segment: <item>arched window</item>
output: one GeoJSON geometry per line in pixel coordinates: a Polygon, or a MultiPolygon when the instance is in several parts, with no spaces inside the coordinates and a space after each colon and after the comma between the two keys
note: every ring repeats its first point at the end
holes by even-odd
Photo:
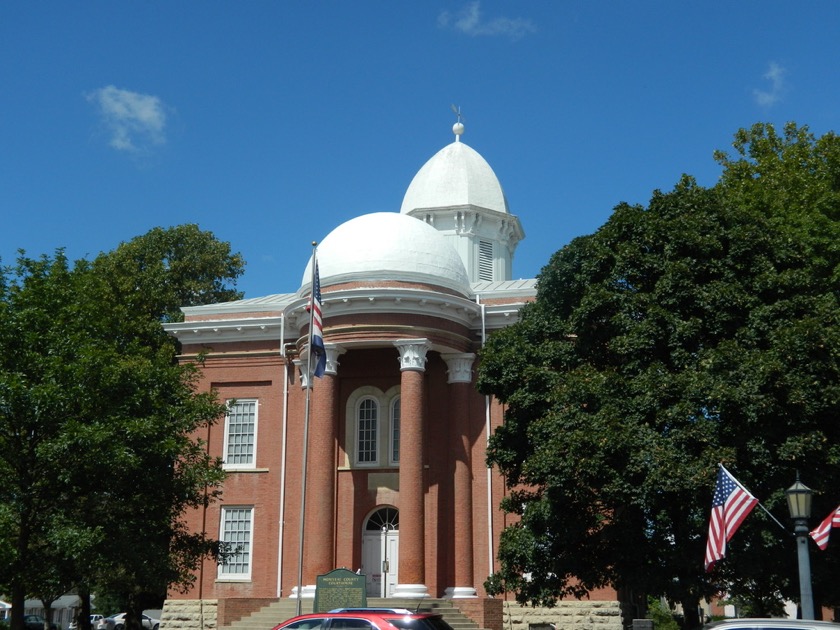
{"type": "Polygon", "coordinates": [[[379,404],[374,398],[366,397],[358,403],[356,418],[357,435],[356,448],[356,461],[360,464],[376,465],[379,461],[378,451],[379,429],[379,404]]]}
{"type": "Polygon", "coordinates": [[[346,465],[350,467],[373,468],[395,468],[399,466],[400,448],[400,385],[394,385],[385,392],[374,386],[366,385],[358,388],[349,395],[346,408],[346,465]]]}
{"type": "Polygon", "coordinates": [[[397,509],[392,507],[383,507],[371,514],[365,524],[365,531],[399,531],[399,514],[397,509]]]}

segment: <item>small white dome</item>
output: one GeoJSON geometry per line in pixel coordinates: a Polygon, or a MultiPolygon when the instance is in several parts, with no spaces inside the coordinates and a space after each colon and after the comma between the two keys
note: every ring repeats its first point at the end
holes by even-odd
{"type": "Polygon", "coordinates": [[[498,179],[486,160],[476,151],[462,142],[456,141],[443,148],[423,165],[414,177],[406,192],[401,208],[401,213],[406,214],[419,209],[465,206],[470,205],[505,213],[509,213],[507,202],[498,179]]]}
{"type": "MultiPolygon", "coordinates": [[[[427,284],[451,289],[467,296],[470,288],[468,276],[461,258],[443,234],[424,222],[411,216],[389,212],[381,212],[359,216],[344,223],[332,231],[317,247],[321,287],[354,281],[397,280],[427,284]]],[[[311,281],[311,262],[310,258],[302,279],[302,287],[308,287],[311,281]]]]}

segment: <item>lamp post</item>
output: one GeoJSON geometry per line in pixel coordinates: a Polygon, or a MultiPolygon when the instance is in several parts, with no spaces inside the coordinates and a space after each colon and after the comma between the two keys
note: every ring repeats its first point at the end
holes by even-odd
{"type": "Polygon", "coordinates": [[[806,620],[814,620],[814,613],[808,540],[809,528],[807,523],[811,513],[812,490],[800,482],[798,472],[795,484],[786,490],[787,501],[791,517],[795,527],[794,531],[797,542],[800,591],[802,618],[806,620]]]}

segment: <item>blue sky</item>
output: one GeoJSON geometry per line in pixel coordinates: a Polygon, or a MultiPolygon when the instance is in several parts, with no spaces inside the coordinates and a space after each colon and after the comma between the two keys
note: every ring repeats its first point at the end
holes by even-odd
{"type": "Polygon", "coordinates": [[[670,190],[684,172],[711,186],[721,173],[711,154],[729,148],[735,131],[759,122],[807,124],[817,136],[837,129],[840,115],[840,2],[587,0],[481,1],[147,1],[31,2],[4,0],[0,5],[0,256],[8,265],[21,247],[34,257],[64,247],[71,258],[91,257],[158,226],[198,223],[244,255],[248,267],[238,286],[249,297],[298,290],[311,246],[345,221],[366,212],[398,211],[407,186],[424,162],[453,139],[451,104],[459,105],[465,118],[464,141],[484,156],[500,178],[512,212],[519,216],[526,233],[514,259],[514,277],[534,277],[554,252],[577,236],[596,231],[618,202],[646,203],[654,189],[670,190]]]}

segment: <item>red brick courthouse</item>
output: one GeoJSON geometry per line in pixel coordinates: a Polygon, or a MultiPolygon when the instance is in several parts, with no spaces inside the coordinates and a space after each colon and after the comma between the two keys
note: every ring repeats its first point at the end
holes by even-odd
{"type": "MultiPolygon", "coordinates": [[[[187,361],[207,351],[201,388],[217,390],[221,399],[232,402],[227,418],[203,434],[211,453],[222,457],[228,474],[221,500],[205,511],[190,514],[189,525],[237,546],[239,552],[223,567],[206,561],[190,593],[171,593],[164,614],[198,604],[204,627],[228,625],[239,613],[282,598],[312,598],[317,576],[341,567],[364,574],[369,598],[448,598],[466,610],[479,610],[487,599],[482,584],[495,567],[498,540],[507,518],[498,508],[505,491],[502,478],[484,465],[487,437],[502,421],[502,406],[475,391],[476,353],[488,335],[516,321],[522,305],[535,298],[535,279],[512,280],[513,253],[524,234],[518,217],[511,214],[499,181],[485,159],[460,140],[464,125],[454,126],[455,139],[425,163],[408,186],[400,211],[362,215],[337,227],[320,241],[318,252],[327,365],[323,378],[311,378],[305,496],[302,502],[307,373],[308,304],[312,261],[301,261],[301,286],[294,292],[185,309],[185,322],[166,326],[180,341],[187,361]]],[[[609,606],[617,606],[614,592],[602,594],[609,606]]],[[[479,618],[482,627],[499,625],[479,618]]]]}

